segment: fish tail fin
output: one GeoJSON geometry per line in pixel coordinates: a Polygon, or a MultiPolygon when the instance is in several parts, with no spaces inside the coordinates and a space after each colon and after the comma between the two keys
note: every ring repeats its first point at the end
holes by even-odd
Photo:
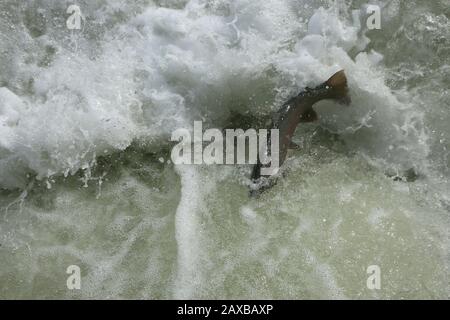
{"type": "Polygon", "coordinates": [[[343,104],[347,105],[351,103],[351,97],[350,99],[347,83],[347,79],[344,70],[340,70],[332,76],[325,82],[325,86],[329,87],[329,98],[334,99],[343,104]]]}

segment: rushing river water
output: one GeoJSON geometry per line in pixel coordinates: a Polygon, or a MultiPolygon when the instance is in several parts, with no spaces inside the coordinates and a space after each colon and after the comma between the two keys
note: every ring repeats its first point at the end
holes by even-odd
{"type": "Polygon", "coordinates": [[[450,158],[450,6],[448,0],[412,0],[370,1],[381,8],[381,29],[367,30],[365,1],[271,0],[198,0],[76,1],[82,13],[81,30],[68,28],[66,10],[73,1],[41,0],[0,0],[0,298],[351,298],[449,298],[450,158]],[[328,101],[316,105],[320,121],[299,126],[294,139],[302,148],[292,151],[284,166],[285,174],[272,189],[255,199],[247,195],[251,166],[175,165],[170,162],[171,134],[176,128],[191,128],[194,120],[201,120],[209,127],[263,127],[260,122],[300,89],[317,85],[341,68],[346,71],[353,103],[347,108],[328,101]],[[81,290],[69,290],[66,285],[68,265],[81,267],[81,290]],[[379,291],[367,288],[368,266],[378,265],[382,281],[379,291]]]}

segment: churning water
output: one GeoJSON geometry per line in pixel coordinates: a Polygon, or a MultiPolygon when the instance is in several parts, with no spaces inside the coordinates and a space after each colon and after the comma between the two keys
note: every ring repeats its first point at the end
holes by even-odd
{"type": "Polygon", "coordinates": [[[450,158],[450,6],[448,0],[410,0],[370,1],[381,8],[381,29],[367,30],[364,1],[274,0],[197,0],[77,1],[83,16],[81,29],[68,29],[66,11],[72,0],[0,0],[0,298],[449,298],[450,158]],[[318,85],[342,67],[346,71],[353,102],[348,108],[329,102],[316,105],[320,121],[299,126],[294,140],[302,147],[290,153],[282,180],[258,199],[248,197],[249,166],[173,165],[170,161],[170,133],[178,128],[191,128],[194,120],[201,120],[210,127],[257,127],[290,96],[305,87],[318,85]],[[66,268],[76,264],[81,270],[81,290],[68,290],[66,268]],[[366,284],[368,266],[380,266],[382,288],[372,291],[366,284]]]}

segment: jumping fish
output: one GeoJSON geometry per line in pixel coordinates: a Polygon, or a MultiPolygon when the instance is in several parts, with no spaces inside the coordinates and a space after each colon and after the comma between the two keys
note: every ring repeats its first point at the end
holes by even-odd
{"type": "MultiPolygon", "coordinates": [[[[302,122],[312,122],[318,119],[317,113],[313,110],[313,105],[321,100],[330,99],[343,104],[350,104],[351,100],[348,91],[347,80],[343,69],[333,75],[327,81],[312,89],[307,88],[299,94],[285,103],[273,117],[272,128],[279,129],[279,166],[281,166],[285,160],[288,149],[299,148],[291,140],[298,124],[302,122]]],[[[253,183],[251,187],[250,195],[255,196],[274,185],[277,180],[261,175],[261,169],[263,166],[258,157],[258,162],[253,168],[251,178],[253,183]]],[[[270,145],[270,135],[269,137],[268,145],[270,145]]]]}

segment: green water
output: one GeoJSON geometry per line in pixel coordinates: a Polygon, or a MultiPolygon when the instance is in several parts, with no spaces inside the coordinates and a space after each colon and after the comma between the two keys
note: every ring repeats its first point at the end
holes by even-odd
{"type": "Polygon", "coordinates": [[[337,19],[350,25],[351,13],[365,1],[269,1],[257,4],[242,0],[232,8],[229,1],[140,1],[128,6],[106,1],[79,2],[90,23],[82,35],[74,33],[70,39],[64,29],[64,2],[57,5],[50,1],[25,2],[16,8],[10,0],[2,3],[0,47],[0,86],[14,93],[22,103],[0,91],[0,121],[5,121],[0,138],[0,298],[117,299],[174,299],[182,298],[219,299],[448,299],[450,291],[449,272],[450,183],[448,114],[450,77],[449,7],[447,1],[382,1],[382,31],[370,30],[365,35],[372,41],[361,50],[369,54],[373,48],[385,58],[371,66],[369,56],[346,44],[343,34],[326,35],[327,50],[316,50],[313,42],[305,41],[308,19],[322,7],[339,9],[337,19]],[[337,105],[328,102],[317,106],[320,122],[299,127],[294,140],[300,144],[300,150],[291,151],[278,184],[258,198],[249,198],[247,185],[251,166],[175,165],[169,162],[171,144],[167,142],[171,131],[202,116],[211,128],[237,124],[261,126],[261,118],[276,109],[284,94],[322,80],[337,66],[347,69],[353,104],[340,112],[337,105]],[[81,290],[67,288],[67,268],[74,264],[81,268],[81,290]],[[380,266],[381,289],[368,289],[368,266],[380,266]],[[236,32],[227,25],[235,12],[242,42],[235,42],[236,32]],[[307,46],[312,58],[297,58],[296,44],[307,46]],[[75,35],[78,46],[75,52],[70,40],[75,35]],[[260,9],[261,21],[252,13],[260,9]],[[17,28],[17,38],[9,32],[17,28]]]}

